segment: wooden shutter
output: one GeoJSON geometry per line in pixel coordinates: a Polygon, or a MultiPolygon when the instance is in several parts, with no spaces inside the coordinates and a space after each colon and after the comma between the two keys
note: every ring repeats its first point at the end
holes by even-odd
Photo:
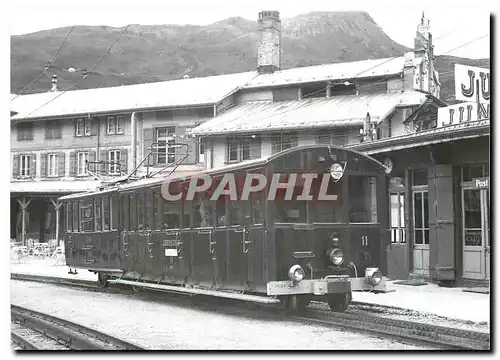
{"type": "Polygon", "coordinates": [[[77,173],[77,153],[76,151],[72,151],[70,154],[70,174],[68,174],[72,177],[75,177],[77,173]]]}
{"type": "Polygon", "coordinates": [[[187,150],[188,156],[184,162],[186,164],[197,164],[197,154],[198,152],[196,139],[190,136],[187,136],[188,131],[193,127],[177,126],[176,129],[176,142],[183,144],[187,144],[189,148],[183,147],[176,149],[176,161],[180,160],[185,156],[187,150]]]}
{"type": "Polygon", "coordinates": [[[277,152],[281,151],[281,137],[279,134],[273,133],[272,135],[271,133],[272,150],[272,154],[279,153],[277,152]]]}
{"type": "Polygon", "coordinates": [[[30,177],[34,178],[35,176],[36,178],[36,154],[30,154],[30,177]]]}
{"type": "Polygon", "coordinates": [[[48,160],[48,154],[46,153],[42,153],[41,156],[41,175],[39,175],[43,178],[47,177],[48,173],[48,168],[47,164],[48,160]]]}
{"type": "Polygon", "coordinates": [[[121,166],[120,168],[122,172],[127,173],[128,163],[128,150],[126,149],[121,149],[120,152],[121,152],[120,155],[121,156],[120,160],[121,166]]]}
{"type": "Polygon", "coordinates": [[[64,177],[65,175],[65,153],[63,152],[59,152],[58,154],[57,152],[58,160],[58,176],[60,177],[64,177]]]}
{"type": "MultiPolygon", "coordinates": [[[[154,129],[150,128],[148,129],[144,129],[143,132],[143,160],[150,153],[150,149],[149,149],[151,145],[154,141],[154,129]]],[[[152,154],[150,158],[150,162],[148,162],[152,165],[156,164],[156,154],[152,154]]],[[[147,160],[145,163],[147,164],[147,160]]]]}
{"type": "Polygon", "coordinates": [[[256,138],[250,138],[250,159],[256,159],[261,158],[261,140],[260,136],[256,136],[256,138]]]}
{"type": "Polygon", "coordinates": [[[90,119],[91,127],[91,136],[96,136],[98,132],[99,122],[100,124],[99,118],[92,118],[90,119]]]}
{"type": "Polygon", "coordinates": [[[20,156],[16,154],[13,157],[12,167],[13,171],[13,177],[15,178],[19,177],[19,168],[20,156]]]}
{"type": "MultiPolygon", "coordinates": [[[[52,122],[50,121],[46,121],[42,124],[44,124],[45,130],[45,139],[51,139],[53,138],[52,133],[52,122]]],[[[42,171],[42,175],[43,177],[43,173],[42,171]]]]}
{"type": "Polygon", "coordinates": [[[30,122],[32,123],[27,123],[27,135],[25,137],[26,140],[33,140],[33,133],[34,123],[30,122]]]}
{"type": "Polygon", "coordinates": [[[58,119],[55,123],[54,138],[57,139],[61,139],[62,137],[62,131],[61,127],[62,127],[61,123],[58,119]]]}

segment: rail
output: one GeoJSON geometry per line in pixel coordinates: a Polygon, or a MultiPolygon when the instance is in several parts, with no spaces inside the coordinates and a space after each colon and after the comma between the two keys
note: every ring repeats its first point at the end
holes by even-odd
{"type": "MultiPolygon", "coordinates": [[[[136,345],[97,330],[63,319],[47,314],[15,305],[11,305],[11,322],[34,331],[53,340],[69,349],[82,351],[87,350],[145,350],[136,345]]],[[[38,348],[34,343],[29,341],[25,336],[21,335],[18,328],[14,333],[13,341],[26,349],[26,343],[31,350],[33,347],[38,348]]]]}
{"type": "MultiPolygon", "coordinates": [[[[390,309],[411,312],[411,310],[394,307],[374,305],[352,301],[351,306],[345,313],[335,313],[319,308],[314,302],[306,309],[305,314],[294,316],[287,316],[288,319],[303,322],[335,327],[345,328],[369,334],[375,334],[393,338],[400,341],[428,345],[442,349],[461,350],[490,350],[490,336],[489,332],[462,329],[455,326],[451,327],[445,326],[393,318],[386,316],[375,315],[365,308],[383,308],[385,313],[390,313],[390,309]],[[351,309],[357,306],[361,309],[351,309]]],[[[95,282],[80,280],[18,274],[11,274],[11,279],[48,283],[52,283],[61,286],[78,286],[90,291],[99,291],[117,293],[123,292],[128,288],[111,286],[107,288],[99,288],[95,282]]],[[[213,301],[234,301],[229,299],[220,299],[207,299],[206,303],[213,301]]],[[[233,306],[241,306],[240,302],[235,302],[233,306]]],[[[217,305],[218,309],[224,308],[217,305]]]]}

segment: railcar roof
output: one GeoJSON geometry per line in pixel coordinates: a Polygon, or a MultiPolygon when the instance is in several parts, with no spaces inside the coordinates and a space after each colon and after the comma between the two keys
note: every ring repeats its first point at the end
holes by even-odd
{"type": "Polygon", "coordinates": [[[265,165],[274,160],[287,154],[302,151],[307,149],[324,148],[330,147],[331,148],[355,154],[378,164],[383,169],[384,165],[375,159],[353,149],[337,146],[329,145],[307,145],[288,149],[284,151],[264,157],[258,159],[250,160],[214,169],[203,170],[186,175],[184,174],[168,176],[141,179],[130,183],[119,185],[99,191],[75,194],[62,197],[58,200],[67,200],[89,196],[99,195],[105,193],[129,191],[130,190],[146,187],[146,186],[153,187],[159,186],[167,180],[170,182],[181,181],[186,181],[194,177],[198,177],[202,175],[218,175],[233,171],[255,168],[265,165]]]}

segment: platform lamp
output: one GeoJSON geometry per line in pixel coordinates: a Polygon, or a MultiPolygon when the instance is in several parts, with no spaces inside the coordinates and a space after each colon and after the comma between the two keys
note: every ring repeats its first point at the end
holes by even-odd
{"type": "Polygon", "coordinates": [[[367,140],[367,136],[370,136],[371,139],[373,135],[370,130],[371,128],[371,117],[368,111],[365,118],[365,121],[363,127],[359,129],[359,133],[358,135],[360,138],[361,142],[365,142],[367,140]]]}
{"type": "Polygon", "coordinates": [[[329,80],[327,82],[326,92],[326,96],[328,99],[331,95],[331,87],[337,85],[342,85],[346,86],[353,85],[355,84],[348,81],[340,82],[333,82],[329,80]]]}

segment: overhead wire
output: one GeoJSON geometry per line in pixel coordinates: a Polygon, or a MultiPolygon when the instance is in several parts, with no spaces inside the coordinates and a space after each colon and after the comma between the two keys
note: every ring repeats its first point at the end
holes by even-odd
{"type": "MultiPolygon", "coordinates": [[[[364,70],[349,78],[350,79],[356,78],[358,76],[370,70],[372,70],[387,63],[396,59],[405,54],[404,52],[399,56],[393,57],[388,59],[388,60],[364,70]]],[[[445,52],[438,56],[445,55],[453,51],[468,45],[485,37],[490,35],[488,34],[477,38],[461,45],[445,52]]],[[[309,97],[318,93],[326,91],[323,87],[322,89],[321,89],[306,95],[301,98],[309,97]]],[[[287,113],[296,110],[292,108],[284,111],[279,114],[281,116],[287,113]]],[[[272,114],[267,117],[259,119],[264,120],[271,117],[278,115],[276,114],[272,114]]],[[[389,75],[384,78],[392,77],[396,75],[389,75]]]]}
{"type": "MultiPolygon", "coordinates": [[[[77,82],[65,90],[60,94],[47,102],[24,117],[26,118],[50,103],[56,99],[61,96],[66,92],[80,83],[86,79],[87,75],[77,82]]],[[[381,63],[377,64],[354,75],[348,78],[355,78],[362,74],[366,72],[374,69],[398,58],[405,54],[401,52],[401,55],[392,57],[381,63]]],[[[96,64],[89,73],[92,73],[106,55],[111,49],[112,47],[118,40],[128,28],[131,25],[128,25],[120,34],[111,45],[108,49],[101,57],[96,64]]],[[[444,55],[448,53],[468,45],[485,37],[489,35],[487,34],[463,44],[446,52],[440,55],[444,55]]],[[[303,98],[306,98],[319,93],[325,91],[325,89],[321,89],[305,95],[303,98]]],[[[283,115],[295,109],[290,109],[283,112],[278,115],[283,115]]],[[[269,116],[261,119],[262,120],[276,115],[274,114],[269,116]]],[[[389,75],[383,78],[386,79],[395,75],[389,75]]],[[[378,83],[382,83],[385,81],[381,81],[378,83]]]]}
{"type": "MultiPolygon", "coordinates": [[[[88,76],[89,75],[85,75],[78,81],[63,91],[53,98],[46,102],[44,104],[32,111],[28,114],[24,116],[24,118],[28,118],[30,116],[34,113],[46,106],[50,103],[54,101],[61,96],[65,94],[65,93],[84,81],[88,76]]],[[[100,63],[109,52],[114,45],[119,39],[127,30],[130,26],[131,25],[127,25],[120,33],[113,42],[108,48],[102,55],[94,66],[90,72],[90,73],[94,71],[100,63]]],[[[13,126],[20,121],[16,121],[10,126],[13,126]]]]}
{"type": "Polygon", "coordinates": [[[20,90],[18,91],[17,92],[16,96],[10,100],[11,102],[21,95],[28,87],[38,80],[41,76],[45,74],[46,75],[45,73],[51,65],[48,64],[53,64],[57,59],[59,55],[61,50],[65,44],[68,38],[75,27],[76,26],[72,26],[66,35],[56,53],[56,54],[52,60],[51,60],[45,65],[43,70],[29,83],[20,90]]]}

